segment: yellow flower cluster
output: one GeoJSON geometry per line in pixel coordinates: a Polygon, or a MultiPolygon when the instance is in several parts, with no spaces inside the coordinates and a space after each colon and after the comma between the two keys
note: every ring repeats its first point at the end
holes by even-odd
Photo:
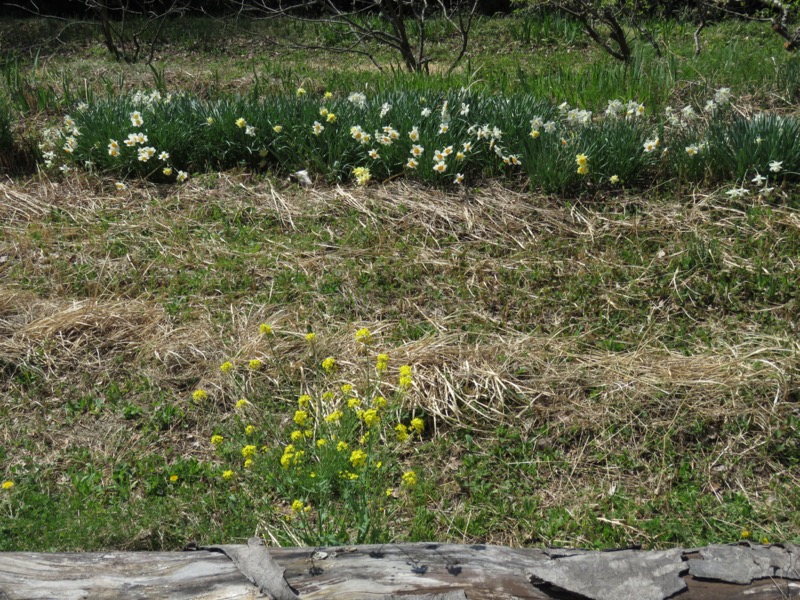
{"type": "Polygon", "coordinates": [[[259,325],[259,330],[261,334],[266,335],[270,335],[273,333],[273,329],[271,325],[264,323],[263,323],[259,325]]]}
{"type": "Polygon", "coordinates": [[[282,456],[280,462],[284,469],[288,469],[292,465],[297,465],[301,462],[305,452],[302,450],[297,450],[293,444],[288,444],[285,448],[282,456]]]}
{"type": "Polygon", "coordinates": [[[335,410],[325,417],[325,422],[332,423],[340,421],[343,415],[342,411],[339,410],[335,410]]]}
{"type": "Polygon", "coordinates": [[[192,397],[195,402],[199,402],[204,400],[208,398],[208,394],[205,390],[201,389],[200,389],[193,391],[192,397]]]}
{"type": "Polygon", "coordinates": [[[424,420],[418,417],[411,420],[410,424],[407,426],[402,423],[398,423],[395,428],[395,434],[398,442],[405,442],[412,434],[421,435],[424,430],[424,420]]]}
{"type": "Polygon", "coordinates": [[[402,482],[407,488],[412,488],[416,486],[418,482],[418,477],[415,472],[410,470],[405,472],[402,476],[402,482]]]}
{"type": "Polygon", "coordinates": [[[350,462],[354,468],[360,468],[366,465],[366,461],[368,457],[364,451],[357,449],[352,452],[350,458],[350,462]]]}
{"type": "Polygon", "coordinates": [[[372,427],[378,425],[381,420],[379,415],[377,409],[373,408],[368,410],[360,412],[360,417],[368,427],[372,427]]]}
{"type": "Polygon", "coordinates": [[[253,359],[249,361],[248,365],[251,370],[259,370],[262,366],[263,362],[259,359],[253,359]]]}
{"type": "Polygon", "coordinates": [[[412,368],[408,365],[404,365],[399,368],[399,387],[402,389],[406,389],[410,388],[413,380],[412,368]]]}
{"type": "Polygon", "coordinates": [[[356,179],[357,184],[360,186],[364,186],[369,182],[371,178],[371,174],[368,168],[364,167],[357,167],[353,169],[353,174],[356,179]]]}
{"type": "Polygon", "coordinates": [[[220,369],[223,373],[227,373],[234,369],[234,365],[229,361],[225,361],[220,367],[220,369]]]}
{"type": "Polygon", "coordinates": [[[218,446],[223,443],[224,439],[221,435],[216,434],[211,436],[211,443],[216,446],[218,446]]]}
{"type": "Polygon", "coordinates": [[[293,420],[298,426],[303,427],[307,422],[309,418],[309,415],[307,411],[297,410],[294,415],[293,420]]]}
{"type": "Polygon", "coordinates": [[[323,370],[327,373],[331,373],[335,370],[336,366],[336,359],[332,357],[328,357],[322,361],[322,365],[323,370]]]}
{"type": "Polygon", "coordinates": [[[16,484],[12,481],[8,480],[3,482],[0,486],[3,490],[10,490],[14,488],[16,484]]]}
{"type": "Polygon", "coordinates": [[[255,445],[247,445],[242,448],[241,453],[244,458],[247,459],[254,457],[257,452],[257,449],[255,445]]]}
{"type": "Polygon", "coordinates": [[[409,437],[408,429],[406,425],[400,423],[395,426],[396,437],[397,441],[402,443],[406,441],[409,437]]]}
{"type": "Polygon", "coordinates": [[[576,155],[576,164],[578,165],[577,174],[585,175],[589,173],[588,166],[588,157],[584,154],[580,154],[576,155]]]}
{"type": "Polygon", "coordinates": [[[385,373],[389,367],[389,354],[379,354],[377,359],[375,361],[375,370],[379,373],[385,373]]]}
{"type": "Polygon", "coordinates": [[[372,339],[370,330],[367,328],[360,328],[355,335],[357,341],[361,343],[366,345],[370,344],[372,339]]]}

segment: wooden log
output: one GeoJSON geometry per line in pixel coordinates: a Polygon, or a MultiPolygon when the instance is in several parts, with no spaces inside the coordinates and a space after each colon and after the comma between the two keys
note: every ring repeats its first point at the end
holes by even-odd
{"type": "Polygon", "coordinates": [[[248,545],[217,546],[190,552],[90,553],[0,553],[0,600],[65,599],[136,599],[153,598],[227,600],[298,597],[302,600],[355,600],[455,600],[474,599],[491,600],[568,598],[602,600],[640,600],[669,597],[684,600],[763,600],[800,598],[800,553],[797,547],[720,546],[694,550],[598,552],[537,549],[516,549],[486,545],[399,544],[329,548],[266,548],[254,540],[248,545]]]}

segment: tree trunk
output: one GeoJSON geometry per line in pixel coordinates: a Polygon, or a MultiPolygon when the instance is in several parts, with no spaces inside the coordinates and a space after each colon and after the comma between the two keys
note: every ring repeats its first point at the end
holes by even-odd
{"type": "Polygon", "coordinates": [[[457,545],[428,543],[319,548],[266,548],[255,537],[248,545],[215,546],[188,552],[29,553],[0,553],[0,599],[80,598],[111,599],[169,598],[179,600],[191,598],[242,600],[268,597],[280,600],[351,600],[367,598],[376,600],[543,599],[650,600],[673,599],[734,600],[800,598],[800,585],[788,581],[800,579],[797,563],[800,547],[733,545],[688,550],[591,552],[578,550],[520,549],[481,545],[457,545]]]}

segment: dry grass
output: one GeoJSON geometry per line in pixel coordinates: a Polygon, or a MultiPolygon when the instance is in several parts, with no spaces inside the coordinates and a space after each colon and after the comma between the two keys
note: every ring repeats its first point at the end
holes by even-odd
{"type": "MultiPolygon", "coordinates": [[[[374,352],[389,350],[393,378],[400,364],[414,365],[415,383],[405,402],[428,415],[449,453],[431,467],[439,472],[439,485],[459,497],[466,448],[444,442],[463,431],[479,436],[488,457],[497,427],[511,427],[523,442],[546,453],[560,448],[559,458],[513,459],[505,468],[537,468],[540,511],[568,508],[577,515],[590,509],[586,489],[610,502],[616,490],[638,490],[642,504],[676,486],[674,472],[653,453],[703,439],[707,448],[693,456],[713,497],[735,491],[772,514],[787,506],[774,482],[800,483],[784,461],[761,456],[761,449],[796,413],[800,345],[794,332],[796,297],[770,303],[756,295],[738,305],[717,294],[717,307],[695,291],[713,277],[769,271],[796,278],[793,256],[777,253],[767,262],[752,247],[793,247],[800,221],[796,210],[780,205],[758,207],[760,219],[747,207],[723,206],[719,194],[696,192],[669,200],[622,196],[570,206],[495,186],[456,195],[396,183],[359,190],[336,188],[300,190],[287,184],[222,173],[176,189],[143,184],[123,193],[109,192],[112,182],[75,178],[65,182],[34,180],[0,187],[0,214],[4,220],[0,251],[0,359],[3,393],[11,399],[1,420],[7,444],[24,431],[37,431],[35,439],[7,453],[8,465],[23,464],[34,447],[55,478],[75,466],[74,448],[87,447],[99,463],[110,465],[145,451],[209,460],[208,437],[241,394],[266,389],[288,406],[314,377],[305,327],[318,331],[315,359],[334,356],[339,360],[338,382],[354,381],[371,357],[361,354],[353,332],[363,326],[374,331],[374,352]],[[163,397],[188,409],[190,393],[199,386],[211,392],[214,404],[188,418],[188,428],[165,430],[155,439],[133,430],[117,409],[63,418],[66,402],[101,392],[109,383],[145,380],[146,386],[128,385],[124,401],[148,413],[163,397]],[[263,360],[266,368],[239,387],[232,387],[218,368],[227,359],[241,366],[254,357],[263,360]],[[686,246],[686,239],[712,239],[709,251],[686,246]],[[621,451],[640,465],[631,469],[618,465],[621,451]],[[266,340],[258,324],[271,323],[278,335],[266,340]],[[332,273],[339,277],[335,293],[322,291],[332,273]],[[734,423],[747,423],[746,430],[722,435],[734,423]],[[19,379],[23,371],[36,375],[35,385],[19,379]],[[196,271],[193,278],[177,287],[174,279],[196,271]],[[279,273],[299,274],[301,280],[280,280],[279,273]],[[681,267],[683,256],[694,253],[699,259],[681,267]],[[676,346],[677,322],[687,330],[676,346]],[[526,282],[537,272],[547,274],[533,285],[526,282]],[[621,340],[613,349],[603,345],[608,338],[621,340]],[[409,337],[409,322],[419,329],[409,337]]],[[[491,542],[526,544],[527,520],[521,518],[491,534],[491,542]]],[[[476,507],[462,504],[441,508],[440,536],[466,537],[447,514],[476,507]]],[[[660,537],[612,516],[607,519],[631,537],[658,546],[660,537]]],[[[590,538],[564,533],[563,543],[592,543],[590,538]]]]}
{"type": "MultiPolygon", "coordinates": [[[[307,322],[326,330],[321,355],[352,356],[354,323],[309,310],[306,305],[256,306],[249,299],[192,313],[190,321],[178,322],[167,315],[151,289],[140,298],[120,297],[102,282],[143,274],[135,246],[124,257],[112,258],[101,249],[104,241],[126,237],[140,243],[143,230],[154,233],[159,252],[183,260],[206,260],[220,253],[237,254],[214,231],[215,225],[198,221],[195,209],[210,200],[233,215],[249,207],[251,223],[269,217],[278,220],[287,239],[300,230],[297,220],[320,219],[355,211],[360,224],[401,235],[412,231],[423,242],[414,260],[441,272],[461,269],[467,293],[479,299],[498,284],[497,273],[519,271],[550,261],[560,278],[579,274],[598,264],[623,270],[611,241],[633,235],[668,243],[670,238],[709,226],[756,241],[768,235],[780,243],[776,228],[798,228],[800,219],[795,211],[774,207],[770,228],[746,227],[744,210],[721,207],[713,195],[683,201],[651,203],[643,215],[620,219],[626,207],[639,199],[613,198],[597,209],[589,205],[568,208],[533,202],[525,195],[495,187],[462,196],[422,190],[403,183],[359,191],[339,188],[304,192],[226,175],[211,186],[195,182],[164,202],[163,190],[147,185],[129,194],[99,194],[96,185],[80,179],[62,185],[45,182],[1,187],[0,212],[6,220],[6,241],[1,244],[6,270],[14,260],[53,279],[50,291],[25,289],[7,278],[0,292],[4,359],[13,364],[46,347],[46,368],[52,373],[86,368],[86,356],[95,356],[97,365],[122,355],[166,380],[185,371],[187,379],[214,379],[217,365],[227,358],[267,357],[257,331],[261,321],[291,333],[278,341],[274,351],[295,365],[306,349],[298,330],[307,322]],[[73,279],[55,272],[54,247],[95,268],[94,298],[61,298],[61,289],[73,286],[73,279]],[[599,254],[554,261],[552,256],[528,251],[544,237],[595,241],[599,254]],[[207,228],[211,235],[187,241],[170,239],[169,231],[181,227],[207,228]],[[31,227],[49,229],[49,251],[28,244],[31,227]],[[91,230],[99,215],[121,214],[99,238],[91,230]],[[55,208],[69,216],[69,224],[49,227],[40,223],[55,208]],[[215,310],[225,310],[230,321],[226,335],[220,335],[215,310]],[[485,256],[466,265],[457,258],[479,246],[485,256]]],[[[393,348],[393,362],[416,364],[420,376],[415,401],[440,418],[457,420],[472,411],[491,421],[517,415],[520,408],[584,397],[586,390],[598,391],[608,402],[691,393],[710,400],[737,396],[741,390],[767,390],[774,404],[787,397],[797,368],[798,345],[794,337],[769,335],[756,330],[730,331],[723,320],[713,325],[721,336],[712,346],[691,340],[689,356],[665,348],[658,331],[658,320],[688,309],[654,299],[634,348],[615,352],[598,351],[590,337],[531,334],[503,322],[479,304],[464,303],[458,312],[443,311],[419,289],[419,296],[394,299],[404,316],[425,320],[433,333],[393,348]],[[492,326],[480,334],[458,332],[470,320],[484,320],[492,326]]],[[[296,247],[277,241],[247,257],[257,263],[264,255],[275,258],[275,268],[295,269],[314,279],[337,266],[374,255],[364,249],[320,243],[298,254],[296,247]]],[[[611,309],[619,299],[642,293],[652,268],[630,267],[638,275],[617,286],[597,290],[611,309]]],[[[751,260],[733,255],[734,246],[722,238],[721,266],[755,269],[751,260]]],[[[391,333],[397,321],[361,319],[358,323],[391,333]]],[[[682,249],[665,247],[653,259],[666,261],[682,249]]],[[[558,306],[541,318],[560,319],[558,306]]],[[[676,278],[672,282],[676,290],[692,282],[676,278]]],[[[205,298],[194,298],[191,304],[202,308],[205,298]]],[[[402,260],[402,250],[386,249],[402,260]]]]}

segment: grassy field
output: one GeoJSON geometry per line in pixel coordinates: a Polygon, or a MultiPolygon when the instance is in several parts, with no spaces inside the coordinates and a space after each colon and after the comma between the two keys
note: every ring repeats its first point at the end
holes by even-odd
{"type": "MultiPolygon", "coordinates": [[[[0,183],[0,481],[14,482],[0,491],[0,550],[176,549],[188,543],[234,543],[255,534],[279,544],[414,540],[595,547],[696,545],[739,540],[800,541],[800,440],[798,310],[800,207],[797,188],[786,178],[768,195],[730,196],[730,185],[672,178],[639,188],[585,191],[565,197],[531,192],[524,174],[474,181],[467,187],[438,189],[399,177],[363,186],[323,182],[302,189],[277,171],[194,171],[183,185],[128,179],[126,190],[116,190],[117,174],[37,171],[0,183]],[[282,465],[289,442],[307,454],[282,465]],[[363,465],[354,454],[358,447],[379,458],[363,465]],[[338,406],[344,414],[339,424],[323,418],[338,406]],[[364,412],[373,406],[382,421],[373,426],[364,412]],[[381,353],[389,354],[384,370],[374,365],[381,353]],[[351,444],[337,455],[331,441],[351,444]]],[[[98,44],[74,33],[67,46],[19,55],[3,64],[17,145],[35,155],[38,130],[59,122],[77,104],[157,85],[211,99],[251,93],[386,91],[402,89],[427,95],[472,84],[477,93],[521,93],[601,111],[611,98],[636,99],[655,111],[704,100],[722,85],[734,89],[734,111],[751,115],[759,106],[792,116],[800,89],[800,69],[766,28],[730,22],[709,29],[704,53],[693,59],[692,24],[665,22],[659,30],[670,53],[659,61],[644,48],[627,69],[602,56],[567,20],[514,18],[479,22],[470,61],[450,77],[378,74],[357,60],[265,47],[253,31],[224,36],[203,20],[182,28],[159,53],[157,68],[112,63],[98,44]]],[[[24,28],[3,22],[4,48],[24,28]]]]}

